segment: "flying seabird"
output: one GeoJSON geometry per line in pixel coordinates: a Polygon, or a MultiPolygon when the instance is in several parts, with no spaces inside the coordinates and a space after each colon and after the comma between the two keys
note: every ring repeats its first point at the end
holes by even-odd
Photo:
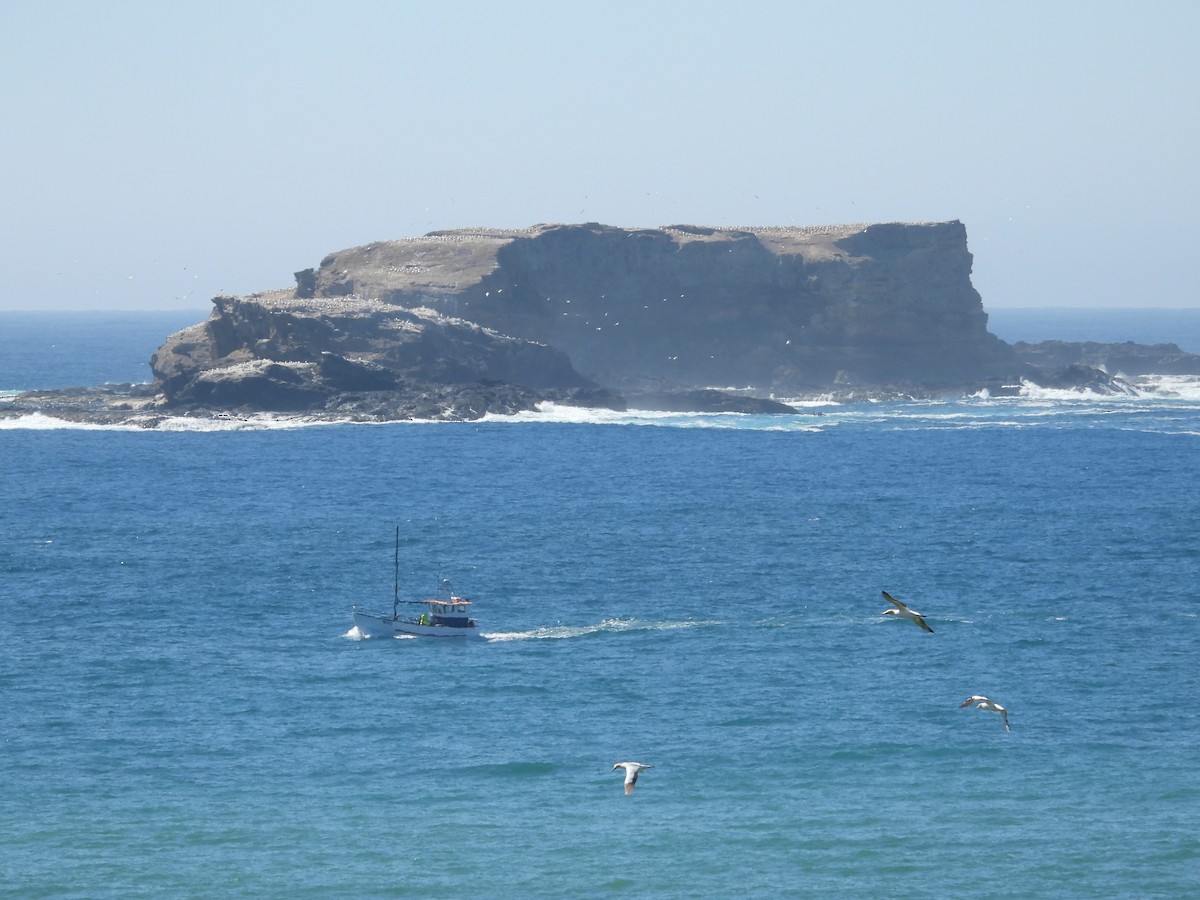
{"type": "Polygon", "coordinates": [[[648,765],[637,762],[618,762],[613,765],[613,770],[624,767],[626,774],[624,784],[624,791],[625,795],[629,795],[637,781],[639,773],[646,769],[653,768],[653,765],[648,765]]]}
{"type": "Polygon", "coordinates": [[[925,622],[921,614],[912,609],[902,602],[893,598],[887,591],[882,591],[882,597],[897,608],[893,608],[885,609],[882,614],[897,616],[911,620],[925,631],[933,633],[933,629],[925,622]]]}
{"type": "Polygon", "coordinates": [[[975,708],[982,709],[999,713],[1003,721],[1004,726],[1006,733],[1011,731],[1007,717],[1006,708],[982,695],[972,695],[960,704],[960,709],[974,704],[975,708]]]}

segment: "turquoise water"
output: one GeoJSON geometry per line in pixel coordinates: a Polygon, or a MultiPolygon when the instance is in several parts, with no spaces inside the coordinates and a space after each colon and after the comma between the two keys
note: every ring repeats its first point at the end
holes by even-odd
{"type": "Polygon", "coordinates": [[[70,428],[32,420],[0,428],[0,677],[1,893],[24,897],[315,896],[391,897],[1032,896],[1186,896],[1200,891],[1200,712],[1200,604],[1200,402],[1185,395],[1114,399],[1056,396],[828,408],[798,417],[599,415],[552,410],[543,421],[295,427],[282,422],[159,431],[70,428]],[[424,597],[442,576],[471,598],[487,642],[359,641],[350,630],[350,605],[391,603],[394,526],[401,526],[401,592],[424,597]],[[914,604],[936,633],[882,617],[881,589],[914,604]],[[629,758],[653,764],[626,798],[612,763],[629,758]],[[1008,707],[1011,734],[995,714],[957,707],[978,692],[1008,707]]]}

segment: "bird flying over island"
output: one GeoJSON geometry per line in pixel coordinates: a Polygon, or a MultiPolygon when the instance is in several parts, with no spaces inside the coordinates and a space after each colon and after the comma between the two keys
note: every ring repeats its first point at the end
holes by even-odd
{"type": "Polygon", "coordinates": [[[885,609],[882,614],[896,616],[908,619],[916,624],[924,630],[931,633],[934,631],[925,621],[922,615],[909,607],[904,603],[894,598],[886,591],[882,591],[882,595],[885,600],[894,605],[895,608],[885,609]]]}
{"type": "Polygon", "coordinates": [[[982,695],[972,695],[960,704],[960,709],[968,706],[973,705],[978,709],[982,709],[999,713],[1002,719],[1006,733],[1011,731],[1008,720],[1006,708],[982,695]]]}
{"type": "Polygon", "coordinates": [[[654,766],[641,763],[640,762],[618,762],[613,765],[613,770],[620,768],[624,768],[626,773],[624,784],[624,793],[628,796],[632,791],[637,781],[639,773],[654,766]]]}

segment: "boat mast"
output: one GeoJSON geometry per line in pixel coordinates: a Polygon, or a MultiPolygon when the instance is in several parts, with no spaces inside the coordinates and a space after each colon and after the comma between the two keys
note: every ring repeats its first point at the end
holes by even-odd
{"type": "Polygon", "coordinates": [[[399,543],[399,527],[397,524],[395,536],[394,569],[393,598],[393,619],[398,618],[398,595],[399,543]]]}

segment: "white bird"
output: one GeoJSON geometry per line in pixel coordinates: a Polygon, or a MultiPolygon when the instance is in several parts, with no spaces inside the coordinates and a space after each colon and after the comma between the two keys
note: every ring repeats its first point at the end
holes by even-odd
{"type": "Polygon", "coordinates": [[[613,770],[620,768],[624,768],[626,773],[624,784],[624,791],[625,795],[629,795],[637,781],[640,772],[655,766],[648,765],[637,762],[618,762],[613,765],[613,770]]]}
{"type": "Polygon", "coordinates": [[[921,614],[912,609],[902,602],[893,598],[887,591],[882,591],[883,598],[896,607],[894,608],[885,609],[882,614],[896,616],[908,619],[912,621],[924,630],[933,634],[933,630],[925,621],[921,614]]]}
{"type": "Polygon", "coordinates": [[[1011,731],[1007,717],[1006,708],[986,697],[982,695],[972,695],[960,704],[960,709],[974,704],[975,708],[996,712],[1000,714],[1006,733],[1011,731]]]}

